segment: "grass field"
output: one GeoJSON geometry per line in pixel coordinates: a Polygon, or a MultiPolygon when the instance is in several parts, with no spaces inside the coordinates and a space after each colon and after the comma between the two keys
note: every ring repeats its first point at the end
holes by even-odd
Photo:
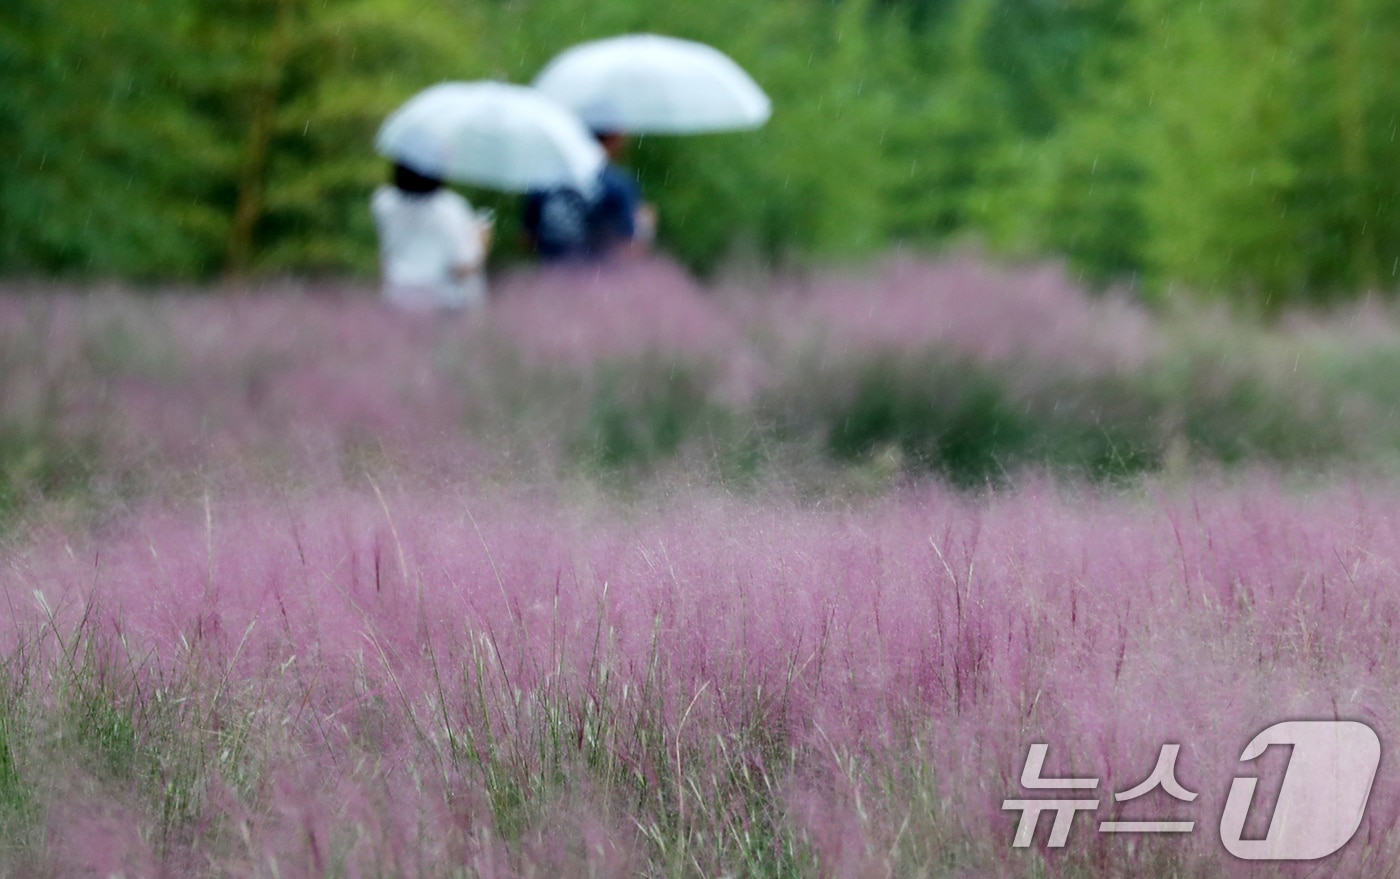
{"type": "MultiPolygon", "coordinates": [[[[391,314],[354,285],[281,285],[216,293],[9,286],[0,291],[0,568],[8,611],[0,631],[0,873],[19,876],[828,876],[1037,877],[1391,876],[1400,871],[1400,777],[1386,749],[1397,726],[1400,536],[1400,320],[1388,305],[1258,321],[1184,307],[1148,313],[1125,292],[1085,293],[1053,266],[997,267],[963,257],[780,278],[731,277],[702,288],[665,262],[581,275],[521,273],[502,280],[485,315],[428,319],[391,314]],[[1220,845],[1219,814],[1245,744],[1270,723],[1299,718],[1362,719],[1382,738],[1382,763],[1357,837],[1328,860],[1298,865],[1236,861],[1220,845]],[[1047,775],[1098,777],[1099,812],[1078,818],[1064,847],[1013,848],[1020,771],[1032,742],[1048,743],[1047,775]],[[1198,799],[1111,800],[1146,777],[1166,743],[1181,745],[1176,776],[1198,799]],[[1096,820],[1194,820],[1188,836],[1098,834],[1096,820]]],[[[1273,753],[1259,769],[1267,789],[1285,764],[1273,753]]]]}

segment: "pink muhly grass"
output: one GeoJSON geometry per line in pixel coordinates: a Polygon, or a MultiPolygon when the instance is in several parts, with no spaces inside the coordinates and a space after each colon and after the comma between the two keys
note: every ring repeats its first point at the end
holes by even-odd
{"type": "Polygon", "coordinates": [[[460,431],[489,403],[489,395],[531,394],[528,382],[491,389],[524,368],[578,370],[638,361],[710,365],[716,397],[743,406],[816,334],[833,353],[876,353],[892,347],[918,352],[936,344],[981,360],[1020,359],[1060,369],[1113,369],[1139,362],[1154,346],[1145,315],[1118,302],[1088,299],[1055,269],[1006,270],[963,259],[942,263],[890,262],[873,279],[823,275],[801,292],[781,280],[772,291],[705,290],[671,263],[655,260],[620,266],[519,272],[497,279],[492,303],[483,315],[418,316],[392,312],[367,288],[348,288],[335,292],[269,287],[239,295],[191,295],[170,291],[146,297],[114,290],[81,297],[65,291],[0,296],[0,338],[16,358],[4,366],[9,418],[53,400],[66,428],[102,431],[104,443],[192,467],[258,449],[294,453],[297,460],[333,455],[347,442],[366,437],[406,449],[443,444],[465,450],[460,431]]]}
{"type": "Polygon", "coordinates": [[[675,265],[658,259],[619,265],[584,265],[525,271],[506,277],[496,288],[488,319],[492,329],[515,342],[525,359],[577,366],[604,360],[628,359],[659,351],[680,358],[731,357],[742,344],[740,333],[712,296],[675,265]]]}
{"type": "MultiPolygon", "coordinates": [[[[239,296],[135,295],[115,291],[80,297],[57,292],[40,299],[0,298],[0,338],[13,355],[0,360],[7,392],[0,416],[12,422],[50,418],[49,428],[73,435],[99,434],[109,470],[142,460],[188,469],[267,459],[285,468],[308,465],[314,470],[360,448],[378,447],[406,461],[453,459],[479,469],[490,458],[491,430],[519,433],[544,444],[557,438],[531,436],[542,428],[512,411],[523,400],[534,400],[560,374],[585,383],[588,370],[619,365],[643,372],[688,365],[703,367],[715,393],[741,401],[758,368],[739,333],[706,293],[672,264],[654,261],[602,271],[524,272],[501,280],[490,307],[482,314],[422,316],[394,312],[364,289],[331,293],[269,288],[239,296]]],[[[539,406],[558,406],[562,401],[546,399],[539,406]]]]}
{"type": "Polygon", "coordinates": [[[590,457],[578,449],[610,426],[645,436],[668,415],[647,410],[665,377],[681,375],[690,398],[658,405],[698,412],[661,458],[714,442],[752,443],[755,459],[797,471],[832,437],[832,423],[884,376],[919,402],[925,386],[950,387],[971,373],[1036,422],[1139,437],[1148,461],[1187,429],[1194,413],[1207,430],[1228,436],[1257,431],[1259,442],[1219,443],[1228,453],[1265,454],[1290,433],[1290,419],[1324,437],[1343,433],[1348,441],[1317,440],[1313,447],[1360,449],[1389,443],[1390,390],[1383,381],[1347,375],[1385,375],[1383,339],[1395,337],[1394,318],[1381,319],[1363,356],[1347,349],[1347,329],[1247,333],[1229,317],[1156,317],[1114,295],[1091,296],[1052,266],[1005,268],[958,256],[944,261],[889,260],[865,277],[829,270],[802,280],[780,276],[748,289],[734,282],[707,289],[664,260],[560,271],[523,270],[495,279],[493,300],[482,315],[423,316],[395,313],[368,287],[309,291],[289,286],[245,291],[245,296],[53,291],[44,297],[0,294],[0,430],[16,430],[40,445],[80,444],[93,485],[128,494],[169,481],[351,484],[366,469],[440,482],[446,473],[493,479],[557,474],[590,457]],[[1236,414],[1232,396],[1265,402],[1236,414]]]}
{"type": "Polygon", "coordinates": [[[864,274],[832,273],[817,276],[804,283],[779,282],[773,291],[752,291],[750,308],[763,314],[750,319],[772,325],[776,335],[791,345],[815,339],[824,350],[846,355],[888,351],[918,352],[937,346],[979,362],[1011,361],[1037,363],[1070,372],[1102,372],[1138,368],[1161,350],[1161,339],[1147,312],[1113,292],[1091,298],[1059,268],[1049,265],[1020,269],[999,268],[964,255],[937,263],[895,258],[864,274]]]}
{"type": "Polygon", "coordinates": [[[65,876],[156,876],[162,873],[159,862],[151,844],[149,824],[138,811],[115,803],[75,797],[71,800],[59,799],[49,817],[47,846],[55,855],[57,874],[65,876]]]}
{"type": "Polygon", "coordinates": [[[8,376],[61,403],[60,429],[101,431],[105,451],[117,461],[143,454],[167,464],[190,467],[247,457],[252,452],[294,453],[296,460],[335,457],[347,441],[372,438],[407,449],[460,432],[465,411],[454,371],[440,366],[443,349],[459,344],[453,329],[393,314],[370,296],[326,297],[277,290],[238,297],[101,295],[85,299],[56,296],[7,316],[27,322],[2,328],[23,343],[26,332],[42,331],[42,339],[30,345],[41,366],[10,370],[8,376]]]}
{"type": "MultiPolygon", "coordinates": [[[[365,804],[399,801],[383,839],[451,838],[449,814],[430,807],[464,770],[481,784],[531,785],[602,735],[600,757],[694,819],[721,801],[722,788],[688,787],[727,740],[786,798],[818,851],[846,864],[858,832],[879,851],[896,828],[811,809],[811,797],[837,782],[860,789],[918,759],[949,809],[940,832],[1010,864],[1014,817],[999,810],[1002,798],[1018,796],[1017,779],[1031,741],[1050,743],[1049,773],[1100,776],[1102,797],[1139,782],[1165,742],[1181,743],[1180,781],[1201,796],[1190,808],[1199,830],[1179,847],[1222,871],[1243,869],[1217,857],[1213,829],[1241,748],[1261,728],[1283,719],[1339,716],[1367,720],[1387,742],[1397,725],[1389,651],[1400,622],[1393,574],[1400,557],[1400,498],[1391,487],[1338,488],[1302,498],[1261,483],[1142,498],[1065,497],[1042,485],[977,501],[932,489],[842,512],[691,496],[655,509],[602,517],[527,500],[423,493],[333,497],[294,504],[214,503],[208,514],[149,513],[80,542],[41,538],[6,559],[14,638],[51,626],[26,596],[37,589],[69,629],[89,596],[100,614],[89,625],[120,632],[149,674],[197,660],[220,689],[280,705],[304,782],[356,766],[365,804]]],[[[287,792],[313,790],[305,812],[259,815],[281,832],[268,845],[309,858],[347,818],[347,793],[294,780],[287,792]]],[[[1384,764],[1358,844],[1341,860],[1359,865],[1367,847],[1390,851],[1400,792],[1394,767],[1384,764]]],[[[1077,851],[1116,860],[1118,848],[1081,827],[1070,837],[1077,851]]]]}
{"type": "Polygon", "coordinates": [[[745,329],[714,292],[703,288],[671,262],[655,259],[620,265],[585,265],[521,271],[499,282],[484,328],[511,347],[523,363],[539,367],[576,370],[616,364],[644,364],[636,369],[650,371],[655,363],[705,368],[716,399],[739,405],[749,402],[771,373],[745,335],[745,329]]]}

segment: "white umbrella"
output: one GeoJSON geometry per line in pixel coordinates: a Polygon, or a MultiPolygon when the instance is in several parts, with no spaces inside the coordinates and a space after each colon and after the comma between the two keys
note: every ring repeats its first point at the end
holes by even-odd
{"type": "Polygon", "coordinates": [[[564,185],[586,190],[595,181],[606,160],[604,151],[575,115],[530,87],[493,82],[449,82],[435,85],[414,96],[386,119],[376,137],[376,151],[423,174],[508,191],[518,191],[564,185]]]}
{"type": "Polygon", "coordinates": [[[556,57],[535,77],[535,87],[578,114],[594,131],[622,131],[640,134],[685,134],[758,128],[771,116],[771,102],[758,85],[735,62],[715,48],[699,43],[656,35],[640,34],[603,39],[575,46],[556,57]]]}

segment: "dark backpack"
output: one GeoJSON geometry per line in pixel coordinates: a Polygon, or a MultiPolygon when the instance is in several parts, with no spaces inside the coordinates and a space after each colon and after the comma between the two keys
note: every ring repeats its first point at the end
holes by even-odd
{"type": "Polygon", "coordinates": [[[590,250],[590,204],[583,194],[572,188],[558,187],[533,196],[528,219],[540,256],[561,257],[586,255],[590,250]]]}

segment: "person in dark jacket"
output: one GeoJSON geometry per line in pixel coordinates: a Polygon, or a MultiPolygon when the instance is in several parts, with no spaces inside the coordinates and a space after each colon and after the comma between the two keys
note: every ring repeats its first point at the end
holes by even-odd
{"type": "Polygon", "coordinates": [[[625,152],[626,136],[619,132],[594,132],[609,159],[601,171],[592,192],[587,193],[565,186],[531,192],[526,196],[523,223],[528,245],[545,261],[596,260],[622,254],[646,252],[654,239],[656,219],[654,208],[643,201],[641,190],[633,174],[614,163],[625,152]]]}

